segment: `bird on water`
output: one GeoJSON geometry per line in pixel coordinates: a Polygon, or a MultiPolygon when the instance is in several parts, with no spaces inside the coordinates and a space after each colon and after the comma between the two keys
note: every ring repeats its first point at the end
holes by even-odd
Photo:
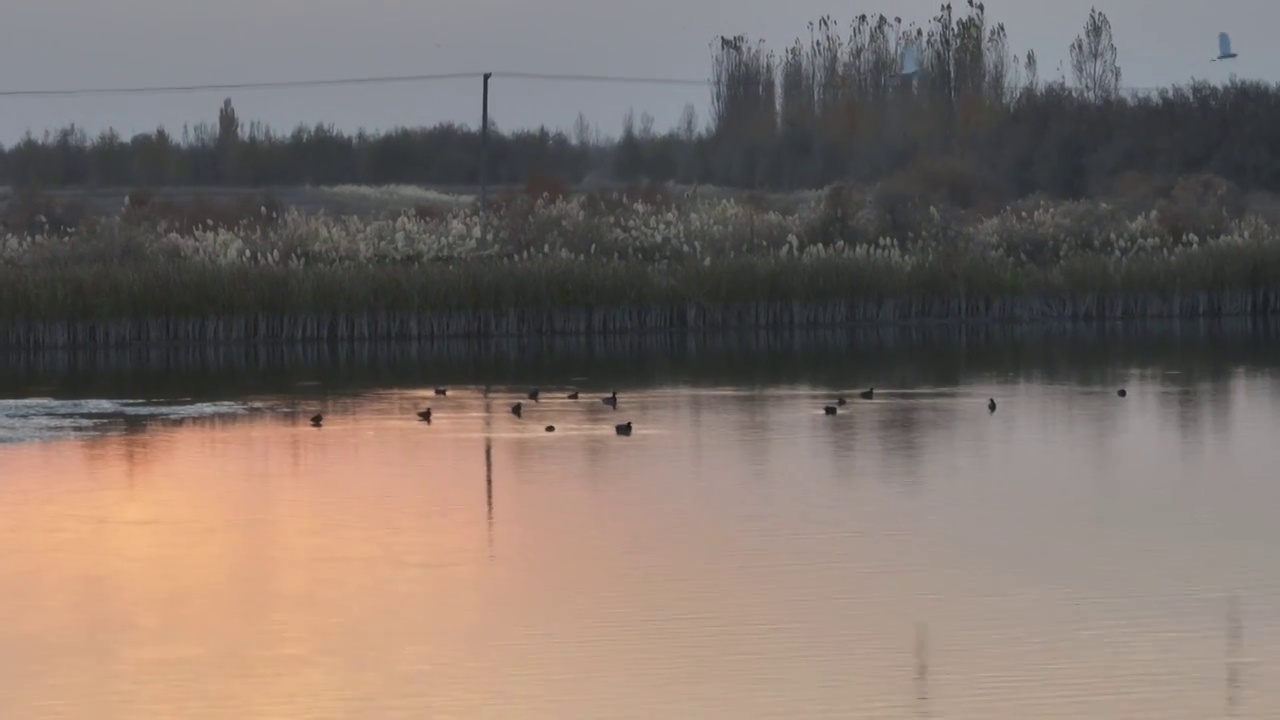
{"type": "Polygon", "coordinates": [[[824,407],[824,413],[829,416],[833,416],[837,414],[837,407],[829,405],[824,407]]]}
{"type": "Polygon", "coordinates": [[[528,393],[527,398],[536,402],[539,402],[540,388],[532,388],[528,393]]]}
{"type": "Polygon", "coordinates": [[[628,436],[632,435],[632,423],[630,421],[615,426],[615,431],[617,435],[628,436]]]}
{"type": "Polygon", "coordinates": [[[1117,395],[1122,398],[1127,396],[1127,392],[1124,388],[1120,388],[1117,392],[1117,395]]]}
{"type": "Polygon", "coordinates": [[[567,396],[567,399],[572,400],[579,400],[579,391],[574,391],[567,396]]]}
{"type": "Polygon", "coordinates": [[[993,398],[989,398],[987,406],[989,411],[993,413],[995,412],[997,407],[995,402],[993,398]]]}
{"type": "Polygon", "coordinates": [[[447,389],[442,387],[437,387],[433,389],[436,396],[447,396],[447,389]]]}
{"type": "Polygon", "coordinates": [[[859,396],[863,399],[872,399],[874,392],[874,388],[869,388],[869,389],[861,392],[859,396]]]}
{"type": "Polygon", "coordinates": [[[618,400],[616,390],[608,397],[602,398],[602,403],[606,405],[610,406],[616,409],[618,400]]]}
{"type": "Polygon", "coordinates": [[[511,413],[517,417],[521,417],[523,408],[522,403],[518,402],[511,407],[511,413]]]}
{"type": "Polygon", "coordinates": [[[323,420],[323,414],[318,413],[310,418],[310,424],[315,427],[321,427],[323,420]]]}
{"type": "Polygon", "coordinates": [[[545,432],[551,433],[556,431],[556,429],[554,425],[547,425],[545,428],[545,432]]]}
{"type": "Polygon", "coordinates": [[[423,421],[430,423],[432,418],[432,410],[428,408],[415,414],[423,421]]]}
{"type": "Polygon", "coordinates": [[[839,406],[844,406],[847,404],[847,400],[843,397],[838,397],[836,401],[836,405],[839,406]]]}

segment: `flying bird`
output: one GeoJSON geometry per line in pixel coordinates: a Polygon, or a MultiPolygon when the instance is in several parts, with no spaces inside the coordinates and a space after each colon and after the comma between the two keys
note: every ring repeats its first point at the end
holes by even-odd
{"type": "Polygon", "coordinates": [[[1218,40],[1219,46],[1219,55],[1211,61],[1225,60],[1238,57],[1237,53],[1232,51],[1230,36],[1225,32],[1220,32],[1218,40]]]}

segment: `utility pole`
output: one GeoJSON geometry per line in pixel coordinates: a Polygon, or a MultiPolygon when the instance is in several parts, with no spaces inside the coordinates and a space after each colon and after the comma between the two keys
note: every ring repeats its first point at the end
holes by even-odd
{"type": "Polygon", "coordinates": [[[482,220],[487,208],[487,176],[489,132],[488,110],[489,88],[489,83],[492,73],[487,71],[483,76],[482,111],[482,120],[480,138],[481,147],[480,160],[480,209],[482,220]]]}

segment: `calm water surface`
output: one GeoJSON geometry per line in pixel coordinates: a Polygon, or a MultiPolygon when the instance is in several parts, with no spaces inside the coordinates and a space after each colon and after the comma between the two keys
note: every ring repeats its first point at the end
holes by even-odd
{"type": "Polygon", "coordinates": [[[0,573],[0,718],[916,718],[1264,718],[1280,714],[1280,412],[1280,377],[1269,353],[1206,345],[1089,351],[1073,361],[1067,347],[919,350],[822,361],[728,358],[663,357],[625,367],[581,360],[556,378],[554,362],[534,372],[545,396],[518,420],[507,410],[529,387],[450,365],[435,382],[455,381],[447,398],[434,397],[425,376],[352,385],[306,379],[161,403],[70,390],[47,377],[11,379],[0,414],[0,573]],[[820,410],[838,392],[851,398],[836,418],[820,410]],[[598,400],[621,383],[617,412],[598,400]],[[635,435],[618,438],[612,424],[633,420],[635,435]],[[429,427],[412,414],[429,404],[437,417],[429,427]],[[328,419],[320,430],[304,420],[318,408],[328,419]],[[569,385],[584,387],[582,401],[563,399],[569,385]],[[855,397],[869,383],[878,387],[872,402],[855,397]]]}

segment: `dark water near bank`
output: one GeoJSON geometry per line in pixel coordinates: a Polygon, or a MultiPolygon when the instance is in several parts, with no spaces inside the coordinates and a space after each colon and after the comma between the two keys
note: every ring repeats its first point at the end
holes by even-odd
{"type": "Polygon", "coordinates": [[[5,357],[0,381],[0,660],[0,718],[832,717],[1063,718],[1266,718],[1280,713],[1280,482],[1280,333],[1252,324],[913,331],[801,336],[653,337],[598,343],[236,348],[5,357]],[[835,418],[820,409],[839,394],[851,399],[835,418]],[[622,399],[616,412],[597,399],[616,387],[622,399]],[[618,438],[612,425],[629,419],[636,434],[618,438]],[[412,412],[430,405],[434,423],[417,423],[412,412]],[[523,397],[532,384],[545,388],[540,404],[523,397]],[[304,419],[318,409],[328,418],[319,430],[304,419]],[[523,398],[524,419],[507,411],[523,398]]]}

